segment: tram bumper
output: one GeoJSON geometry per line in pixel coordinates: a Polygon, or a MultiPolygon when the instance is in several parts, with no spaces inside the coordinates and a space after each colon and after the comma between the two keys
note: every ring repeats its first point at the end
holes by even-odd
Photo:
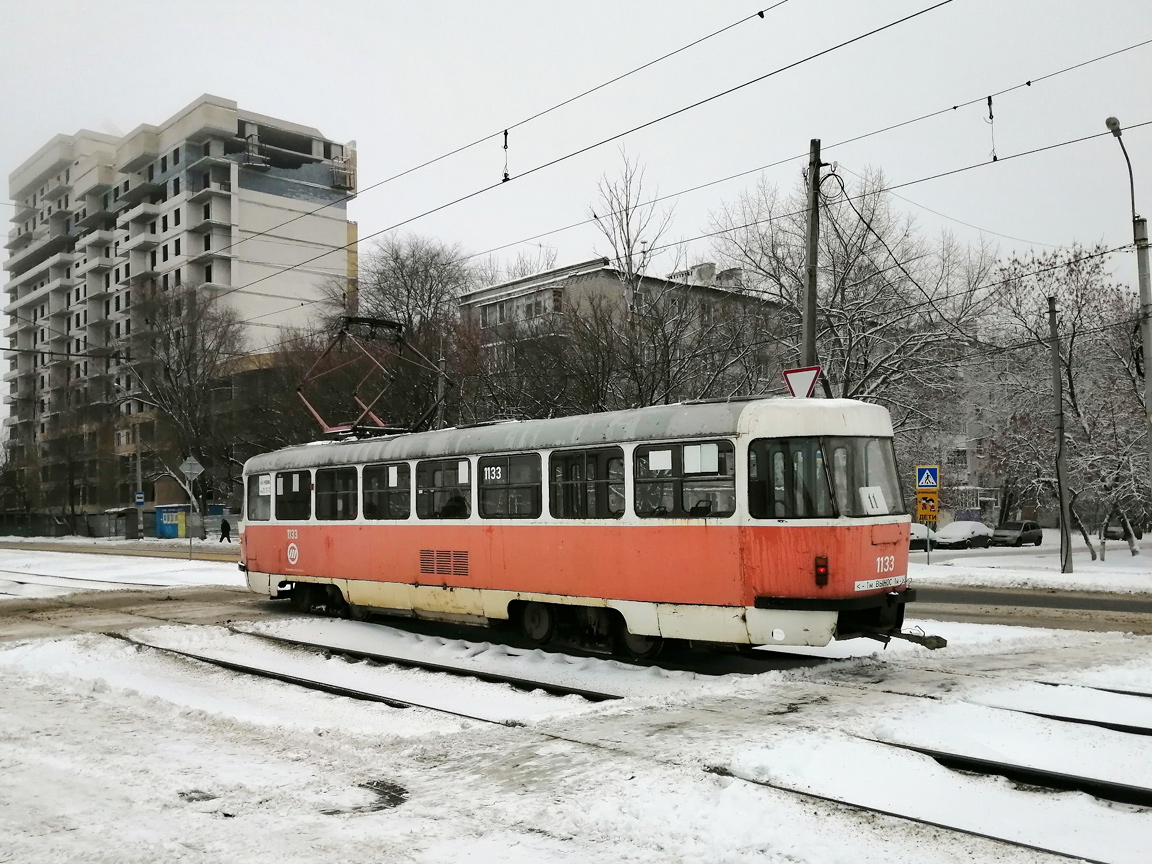
{"type": "Polygon", "coordinates": [[[756,597],[754,603],[756,609],[796,612],[818,612],[835,614],[834,638],[838,640],[862,637],[880,638],[884,641],[900,633],[903,623],[906,604],[915,600],[916,594],[914,588],[859,597],[832,598],[756,597]]]}

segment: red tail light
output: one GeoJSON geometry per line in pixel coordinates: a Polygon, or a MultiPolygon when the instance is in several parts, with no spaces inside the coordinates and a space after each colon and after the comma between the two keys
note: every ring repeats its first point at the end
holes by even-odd
{"type": "Polygon", "coordinates": [[[826,556],[816,556],[815,559],[814,571],[815,583],[818,586],[827,586],[829,575],[828,560],[826,556]]]}

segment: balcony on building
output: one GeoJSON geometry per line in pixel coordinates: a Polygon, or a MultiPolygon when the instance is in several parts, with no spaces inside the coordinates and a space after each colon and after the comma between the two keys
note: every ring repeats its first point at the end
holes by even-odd
{"type": "Polygon", "coordinates": [[[14,211],[10,220],[15,223],[22,223],[32,218],[37,212],[36,208],[24,200],[15,200],[12,202],[14,211]]]}
{"type": "Polygon", "coordinates": [[[138,233],[131,236],[125,241],[121,242],[121,254],[152,249],[159,244],[159,235],[151,232],[145,226],[143,230],[138,233]]]}
{"type": "Polygon", "coordinates": [[[201,202],[210,199],[215,196],[230,196],[232,192],[232,184],[228,182],[209,181],[193,191],[189,196],[189,201],[194,202],[201,202]]]}
{"type": "Polygon", "coordinates": [[[124,174],[136,172],[157,159],[160,154],[160,137],[157,128],[144,125],[140,127],[132,133],[117,147],[115,168],[118,173],[124,174]]]}
{"type": "Polygon", "coordinates": [[[105,227],[111,224],[115,218],[111,193],[107,192],[88,194],[84,200],[84,205],[78,212],[78,217],[75,224],[79,228],[85,229],[95,227],[105,227]]]}
{"type": "Polygon", "coordinates": [[[71,244],[73,237],[67,232],[65,223],[53,221],[47,225],[43,225],[34,230],[31,244],[17,253],[12,254],[4,264],[4,269],[13,274],[20,274],[55,254],[61,252],[71,244]]]}
{"type": "Polygon", "coordinates": [[[70,191],[72,187],[66,171],[53,175],[47,182],[46,187],[42,195],[39,196],[41,200],[53,201],[70,191]]]}
{"type": "Polygon", "coordinates": [[[112,230],[108,229],[102,229],[89,231],[78,238],[75,243],[75,248],[79,251],[88,249],[90,247],[104,247],[112,244],[114,237],[112,230]]]}
{"type": "Polygon", "coordinates": [[[120,195],[113,203],[113,209],[120,213],[124,208],[132,206],[147,199],[163,190],[164,184],[154,182],[134,175],[125,181],[128,188],[124,190],[122,183],[120,195]]]}
{"type": "Polygon", "coordinates": [[[190,173],[206,173],[215,167],[226,167],[230,171],[231,166],[236,160],[221,154],[210,154],[206,153],[198,158],[197,158],[188,165],[186,170],[190,173]]]}
{"type": "Polygon", "coordinates": [[[30,229],[25,230],[22,226],[18,226],[8,232],[8,239],[5,245],[6,248],[14,252],[29,244],[33,239],[34,231],[30,229]]]}
{"type": "MultiPolygon", "coordinates": [[[[100,274],[110,269],[113,265],[114,258],[102,256],[103,247],[94,247],[89,250],[88,257],[77,264],[76,271],[77,275],[100,274]]],[[[90,288],[92,283],[89,281],[90,288]]]]}
{"type": "Polygon", "coordinates": [[[160,213],[160,209],[159,205],[148,202],[142,202],[119,214],[118,220],[122,227],[135,222],[154,219],[160,213]]]}
{"type": "Polygon", "coordinates": [[[116,181],[116,172],[110,164],[95,164],[76,178],[73,187],[72,197],[77,201],[94,194],[101,194],[111,188],[116,181]]]}

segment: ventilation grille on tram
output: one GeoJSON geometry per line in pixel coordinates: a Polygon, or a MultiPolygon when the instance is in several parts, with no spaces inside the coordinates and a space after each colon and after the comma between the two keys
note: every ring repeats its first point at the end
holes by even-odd
{"type": "Polygon", "coordinates": [[[419,554],[420,562],[420,573],[426,575],[444,575],[465,576],[469,575],[469,551],[433,550],[420,550],[419,554]]]}

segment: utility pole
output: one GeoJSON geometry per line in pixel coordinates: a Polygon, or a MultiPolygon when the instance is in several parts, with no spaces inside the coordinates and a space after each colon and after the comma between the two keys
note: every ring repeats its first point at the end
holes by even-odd
{"type": "MultiPolygon", "coordinates": [[[[134,427],[135,443],[136,493],[142,493],[143,489],[142,480],[142,457],[141,426],[138,422],[134,427]]],[[[135,495],[133,503],[138,514],[137,521],[137,539],[144,539],[144,527],[143,504],[136,504],[135,495]]]]}
{"type": "Polygon", "coordinates": [[[1108,117],[1105,124],[1119,142],[1127,165],[1130,183],[1131,209],[1134,239],[1137,256],[1140,309],[1139,323],[1142,342],[1146,419],[1146,447],[1148,459],[1149,482],[1152,486],[1152,283],[1149,270],[1149,248],[1147,220],[1136,213],[1134,186],[1134,179],[1131,162],[1122,139],[1122,129],[1116,117],[1108,117]]]}
{"type": "Polygon", "coordinates": [[[441,356],[438,362],[437,401],[435,428],[440,429],[444,428],[445,424],[446,373],[446,360],[441,350],[441,356]]]}
{"type": "Polygon", "coordinates": [[[817,269],[819,225],[820,139],[812,139],[810,145],[810,154],[808,170],[808,219],[807,228],[804,306],[802,330],[802,348],[800,366],[805,367],[817,366],[816,337],[817,297],[817,269]]]}
{"type": "Polygon", "coordinates": [[[1071,554],[1070,510],[1068,502],[1065,462],[1065,443],[1064,416],[1062,402],[1062,379],[1059,334],[1058,334],[1055,297],[1048,297],[1048,309],[1052,371],[1052,381],[1056,427],[1056,460],[1057,486],[1060,511],[1060,556],[1062,573],[1073,573],[1071,554]]]}

